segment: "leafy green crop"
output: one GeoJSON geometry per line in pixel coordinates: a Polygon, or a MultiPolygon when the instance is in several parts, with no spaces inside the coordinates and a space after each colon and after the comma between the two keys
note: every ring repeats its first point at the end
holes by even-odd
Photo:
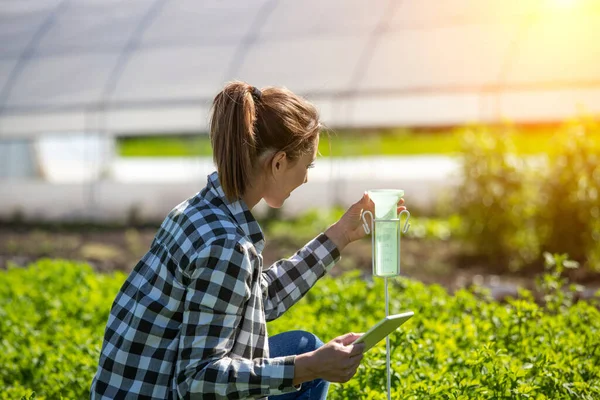
{"type": "MultiPolygon", "coordinates": [[[[600,398],[600,313],[595,303],[575,302],[560,277],[560,273],[550,273],[539,283],[548,307],[538,306],[530,292],[522,291],[520,298],[503,303],[494,302],[484,289],[461,290],[450,296],[441,286],[429,286],[404,278],[393,279],[390,286],[391,312],[413,310],[416,315],[391,337],[393,372],[393,398],[398,399],[527,399],[600,398]]],[[[110,306],[125,277],[122,273],[109,275],[95,274],[88,265],[59,260],[44,260],[25,268],[13,268],[0,272],[0,399],[18,399],[35,391],[37,399],[79,399],[88,397],[110,306]]],[[[297,328],[312,331],[326,341],[350,331],[363,332],[384,316],[384,295],[383,280],[363,281],[355,273],[336,278],[325,278],[282,318],[269,324],[270,335],[297,328]]],[[[330,399],[385,399],[385,345],[381,344],[367,353],[356,377],[346,384],[335,384],[330,391],[330,399]]],[[[560,257],[549,257],[548,265],[563,268],[571,265],[560,257]]]]}

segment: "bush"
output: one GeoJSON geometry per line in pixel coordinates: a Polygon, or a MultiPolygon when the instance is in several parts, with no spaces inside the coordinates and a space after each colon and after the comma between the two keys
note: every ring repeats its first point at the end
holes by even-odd
{"type": "Polygon", "coordinates": [[[463,220],[463,233],[468,240],[473,243],[478,252],[501,265],[508,265],[514,269],[519,267],[524,263],[531,262],[538,258],[541,252],[534,221],[537,209],[535,201],[536,191],[536,174],[526,168],[524,159],[516,156],[512,140],[513,133],[509,129],[496,133],[491,133],[488,128],[472,128],[464,133],[462,142],[463,160],[462,172],[464,179],[457,191],[456,207],[463,220]]]}
{"type": "MultiPolygon", "coordinates": [[[[521,299],[511,300],[504,304],[493,302],[486,291],[478,288],[458,291],[452,296],[439,286],[428,286],[406,279],[393,279],[390,289],[390,312],[413,310],[416,315],[391,337],[393,368],[393,399],[484,399],[517,398],[556,399],[576,398],[591,399],[600,397],[600,313],[596,304],[573,301],[573,297],[561,295],[563,282],[558,275],[549,274],[541,284],[551,308],[542,307],[535,303],[531,293],[523,291],[521,299]]],[[[125,278],[124,274],[104,275],[96,274],[86,264],[45,260],[24,269],[12,268],[0,273],[0,399],[15,399],[36,392],[38,399],[79,399],[89,397],[89,386],[95,371],[106,321],[111,303],[125,278]]],[[[304,329],[315,333],[325,341],[350,331],[365,331],[384,315],[383,279],[364,282],[354,273],[337,278],[325,278],[283,317],[269,324],[269,334],[296,329],[304,329]]],[[[366,355],[356,377],[348,383],[332,385],[330,399],[385,399],[385,345],[380,344],[366,355]]],[[[555,265],[565,266],[564,258],[550,258],[555,265]]]]}
{"type": "Polygon", "coordinates": [[[538,222],[543,250],[554,252],[567,253],[574,259],[580,262],[587,262],[595,271],[600,271],[600,143],[600,129],[595,123],[572,123],[558,132],[556,139],[556,154],[551,155],[547,175],[541,183],[538,222]]]}
{"type": "Polygon", "coordinates": [[[600,169],[600,129],[591,123],[578,122],[567,125],[556,133],[554,151],[542,157],[525,159],[515,154],[510,130],[492,134],[487,128],[474,128],[464,134],[463,149],[463,182],[456,194],[458,211],[462,217],[464,237],[473,244],[479,253],[515,269],[541,261],[542,252],[565,253],[594,270],[600,271],[600,169]]]}

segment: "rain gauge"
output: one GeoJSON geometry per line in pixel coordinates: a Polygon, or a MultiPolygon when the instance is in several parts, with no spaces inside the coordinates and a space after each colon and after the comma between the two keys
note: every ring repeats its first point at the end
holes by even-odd
{"type": "MultiPolygon", "coordinates": [[[[363,226],[366,233],[371,233],[372,243],[372,259],[373,275],[377,277],[383,277],[385,282],[385,313],[387,318],[389,314],[388,277],[400,276],[401,242],[401,234],[406,232],[410,226],[409,222],[410,214],[407,210],[397,212],[397,204],[404,194],[404,190],[383,189],[367,191],[370,198],[374,203],[375,216],[369,211],[364,211],[362,215],[363,226]],[[401,216],[406,214],[406,222],[401,230],[401,216]],[[368,215],[370,219],[370,223],[366,220],[368,215]]],[[[389,334],[386,338],[387,398],[391,400],[391,386],[390,345],[389,334]]]]}

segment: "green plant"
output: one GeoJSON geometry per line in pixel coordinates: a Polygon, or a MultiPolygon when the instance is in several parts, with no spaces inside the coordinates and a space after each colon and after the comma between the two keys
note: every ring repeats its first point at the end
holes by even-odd
{"type": "Polygon", "coordinates": [[[322,209],[314,208],[296,217],[284,219],[275,211],[275,215],[261,220],[260,223],[264,230],[267,238],[276,238],[281,239],[294,238],[294,242],[298,241],[305,242],[313,238],[320,232],[324,231],[341,217],[345,210],[339,207],[335,207],[331,209],[322,209]]]}
{"type": "Polygon", "coordinates": [[[119,273],[109,276],[94,274],[88,265],[63,261],[42,260],[26,269],[14,267],[0,273],[0,366],[0,399],[11,399],[29,396],[34,389],[38,399],[56,399],[60,398],[77,399],[89,396],[90,379],[95,371],[99,349],[111,302],[124,279],[124,275],[119,273]]]}
{"type": "MultiPolygon", "coordinates": [[[[327,210],[319,209],[312,209],[293,218],[283,218],[278,215],[274,217],[260,219],[260,225],[264,230],[267,238],[290,239],[295,243],[308,241],[339,219],[343,214],[345,210],[340,207],[336,207],[327,210]]],[[[448,240],[460,229],[461,223],[461,218],[457,213],[444,218],[434,218],[411,216],[410,221],[411,227],[403,237],[418,239],[448,240]]],[[[404,225],[405,217],[402,217],[401,225],[404,225]]]]}
{"type": "Polygon", "coordinates": [[[581,285],[568,285],[568,279],[563,276],[566,269],[577,269],[580,265],[575,261],[569,259],[567,254],[552,254],[545,252],[544,254],[545,274],[536,278],[536,288],[541,295],[544,303],[549,312],[557,313],[560,312],[568,312],[568,308],[574,304],[575,297],[582,289],[581,285]]]}
{"type": "MultiPolygon", "coordinates": [[[[520,299],[510,299],[505,303],[494,303],[485,289],[460,290],[451,295],[438,285],[427,286],[405,278],[391,279],[390,284],[390,313],[413,309],[416,315],[391,337],[393,399],[595,399],[600,397],[600,312],[597,305],[561,296],[568,284],[561,276],[562,268],[573,266],[564,256],[547,256],[550,277],[541,282],[547,306],[537,304],[532,293],[522,290],[520,299]]],[[[79,399],[89,397],[89,386],[96,369],[101,344],[110,306],[125,277],[122,273],[107,275],[94,273],[88,265],[60,260],[42,260],[26,268],[10,268],[0,274],[0,399],[31,398],[33,390],[37,399],[79,399]]],[[[268,324],[269,335],[299,328],[313,332],[325,341],[350,331],[363,332],[384,316],[384,288],[382,279],[363,281],[356,272],[334,278],[324,277],[305,297],[282,317],[268,324]]],[[[385,346],[380,344],[366,354],[357,374],[349,383],[332,385],[329,399],[385,399],[385,346]]]]}
{"type": "Polygon", "coordinates": [[[566,125],[556,136],[554,153],[549,156],[549,164],[546,177],[541,183],[538,206],[539,210],[538,221],[543,250],[559,253],[567,253],[574,259],[591,267],[600,272],[600,145],[598,139],[600,135],[600,126],[592,121],[577,121],[566,125]]]}
{"type": "Polygon", "coordinates": [[[540,254],[538,240],[534,222],[536,210],[535,200],[536,188],[534,184],[538,176],[532,171],[527,170],[524,160],[515,154],[513,142],[513,132],[509,129],[502,132],[493,133],[486,128],[481,127],[467,130],[463,136],[463,182],[456,192],[456,201],[457,211],[462,218],[465,237],[474,244],[479,253],[485,255],[491,260],[497,260],[513,269],[519,268],[522,264],[534,261],[540,254]]]}
{"type": "Polygon", "coordinates": [[[464,135],[463,150],[463,182],[456,192],[457,212],[462,216],[464,237],[482,254],[514,270],[540,261],[542,252],[567,253],[574,259],[596,271],[600,271],[600,169],[600,128],[592,121],[577,121],[569,124],[557,132],[552,150],[542,157],[532,158],[520,158],[514,150],[513,133],[508,129],[503,133],[493,133],[486,128],[474,128],[464,135]]]}
{"type": "MultiPolygon", "coordinates": [[[[386,156],[435,154],[453,156],[460,152],[462,129],[421,129],[394,128],[390,129],[338,129],[322,133],[318,152],[325,157],[386,156]]],[[[122,137],[117,138],[117,151],[120,156],[127,157],[212,157],[212,151],[209,137],[206,132],[187,135],[167,132],[161,135],[122,137]]],[[[552,148],[551,137],[555,130],[555,126],[542,126],[538,127],[520,127],[515,133],[515,147],[518,154],[544,154],[552,148]]],[[[491,126],[487,128],[493,133],[506,129],[502,126],[491,126]]]]}

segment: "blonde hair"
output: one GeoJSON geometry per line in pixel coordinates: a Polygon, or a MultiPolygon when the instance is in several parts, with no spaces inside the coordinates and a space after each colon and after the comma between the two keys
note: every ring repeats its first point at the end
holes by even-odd
{"type": "Polygon", "coordinates": [[[244,82],[235,81],[228,83],[225,87],[214,99],[212,108],[210,124],[210,137],[213,150],[213,157],[224,193],[229,200],[238,199],[244,194],[254,173],[258,159],[270,153],[284,151],[287,157],[292,163],[304,154],[314,149],[315,139],[319,136],[320,125],[318,112],[310,102],[296,95],[288,89],[276,87],[266,87],[262,91],[244,82]]]}

